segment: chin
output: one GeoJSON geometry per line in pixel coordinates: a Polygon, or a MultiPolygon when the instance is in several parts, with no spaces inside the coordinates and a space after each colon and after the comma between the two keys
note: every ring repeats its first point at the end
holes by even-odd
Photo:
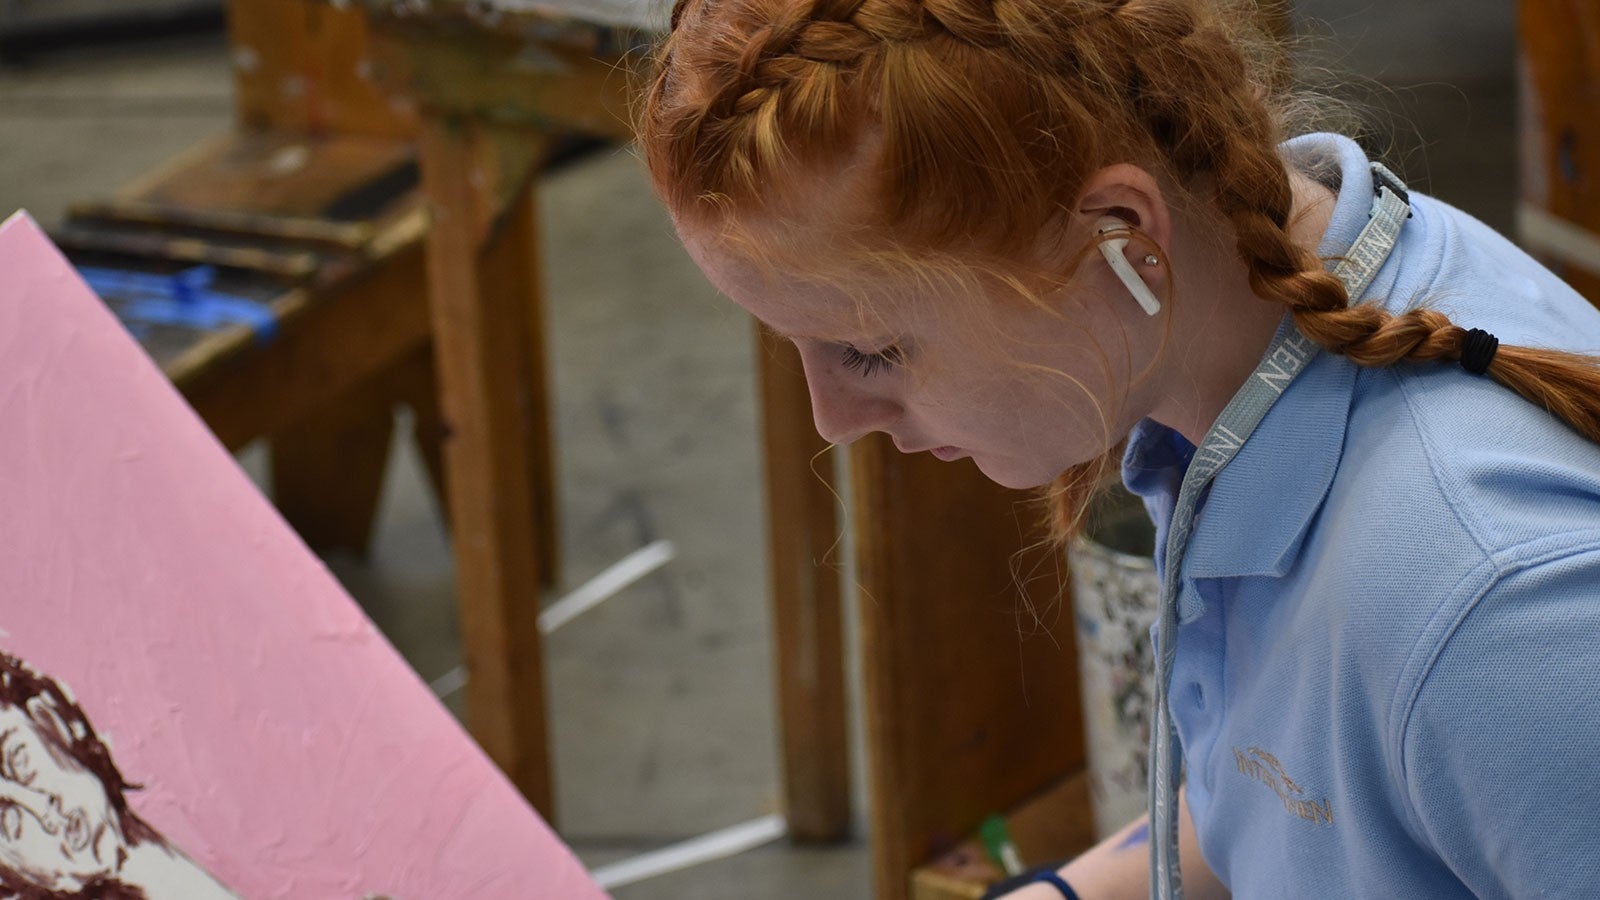
{"type": "Polygon", "coordinates": [[[1048,486],[1054,480],[1054,476],[1024,470],[1020,467],[1010,466],[987,462],[975,456],[971,458],[982,473],[991,481],[1005,488],[1017,490],[1030,490],[1048,486]]]}

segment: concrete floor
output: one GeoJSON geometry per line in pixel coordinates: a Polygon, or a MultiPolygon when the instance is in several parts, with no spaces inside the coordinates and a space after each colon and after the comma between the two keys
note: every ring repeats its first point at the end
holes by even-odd
{"type": "MultiPolygon", "coordinates": [[[[589,866],[597,866],[779,810],[750,324],[708,288],[676,244],[631,155],[618,151],[600,155],[549,178],[543,192],[566,590],[650,541],[669,538],[680,550],[676,561],[549,637],[546,658],[560,831],[589,866]]],[[[74,199],[99,196],[228,124],[229,87],[225,45],[216,36],[56,54],[0,73],[0,213],[24,206],[48,224],[74,199]]],[[[1397,2],[1352,12],[1347,2],[1303,0],[1301,15],[1332,19],[1324,58],[1373,80],[1382,114],[1368,144],[1384,148],[1413,186],[1442,196],[1506,230],[1515,193],[1510,0],[1433,4],[1397,2]]],[[[425,678],[435,678],[459,663],[449,548],[412,447],[402,441],[392,462],[375,550],[369,560],[330,558],[329,563],[425,678]]],[[[619,900],[662,898],[865,898],[871,895],[867,838],[834,848],[796,848],[780,842],[735,858],[614,891],[619,900]]],[[[247,469],[262,478],[259,447],[242,455],[247,469]]],[[[858,745],[858,822],[864,822],[858,745]]]]}

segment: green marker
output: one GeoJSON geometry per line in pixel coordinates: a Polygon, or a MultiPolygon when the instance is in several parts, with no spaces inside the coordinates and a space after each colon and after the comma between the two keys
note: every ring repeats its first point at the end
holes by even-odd
{"type": "Polygon", "coordinates": [[[1022,873],[1025,869],[1019,853],[1009,834],[1005,820],[1000,816],[996,815],[988,818],[980,827],[980,838],[992,859],[1009,877],[1022,873]]]}

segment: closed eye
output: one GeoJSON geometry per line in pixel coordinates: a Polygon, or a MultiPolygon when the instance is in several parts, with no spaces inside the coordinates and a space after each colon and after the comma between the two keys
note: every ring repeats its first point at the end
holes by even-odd
{"type": "Polygon", "coordinates": [[[847,369],[860,372],[863,377],[869,377],[880,372],[902,365],[905,360],[905,354],[901,348],[894,346],[872,353],[865,353],[849,345],[843,345],[841,352],[841,362],[847,369]]]}

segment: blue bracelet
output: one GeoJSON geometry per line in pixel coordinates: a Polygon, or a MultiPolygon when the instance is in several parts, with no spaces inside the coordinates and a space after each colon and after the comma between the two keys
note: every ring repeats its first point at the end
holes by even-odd
{"type": "Polygon", "coordinates": [[[1046,870],[1036,876],[1033,883],[1049,883],[1058,889],[1066,900],[1080,900],[1079,897],[1066,881],[1062,879],[1056,871],[1046,870]]]}

